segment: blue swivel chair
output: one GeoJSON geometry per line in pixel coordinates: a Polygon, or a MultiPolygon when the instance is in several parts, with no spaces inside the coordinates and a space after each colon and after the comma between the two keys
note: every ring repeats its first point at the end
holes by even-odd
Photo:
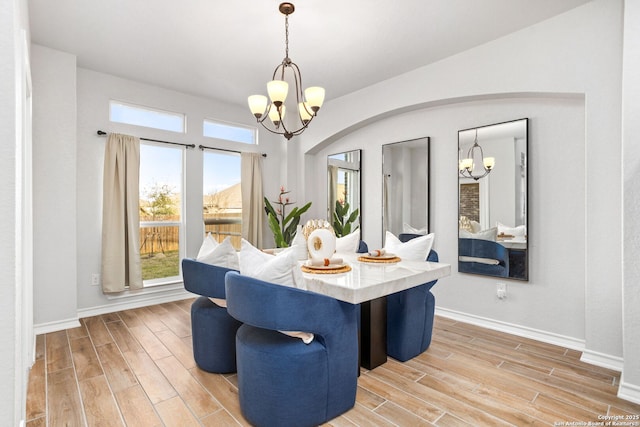
{"type": "Polygon", "coordinates": [[[224,278],[229,269],[184,258],[182,262],[182,266],[184,286],[187,291],[200,295],[192,304],[191,311],[192,338],[194,358],[197,366],[208,372],[217,373],[230,373],[236,371],[235,335],[241,323],[229,315],[226,308],[214,304],[208,297],[225,299],[224,278]]]}
{"type": "Polygon", "coordinates": [[[459,256],[472,257],[480,260],[484,259],[497,261],[497,264],[489,264],[481,262],[471,261],[458,261],[458,272],[471,273],[495,276],[500,277],[509,277],[509,250],[497,242],[470,238],[459,238],[459,256]]]}
{"type": "MultiPolygon", "coordinates": [[[[417,356],[426,350],[431,342],[435,308],[435,298],[429,290],[438,282],[436,280],[422,285],[392,294],[387,297],[387,354],[400,361],[405,361],[417,356]]],[[[405,242],[420,235],[404,233],[398,236],[401,241],[405,242]]],[[[425,261],[438,262],[438,254],[432,249],[425,261]]]]}
{"type": "Polygon", "coordinates": [[[322,295],[291,287],[270,283],[231,272],[226,275],[226,293],[229,313],[243,323],[237,332],[236,341],[239,398],[242,414],[252,424],[258,426],[292,426],[299,427],[320,425],[354,407],[356,394],[358,363],[357,306],[322,295]],[[315,338],[307,345],[300,339],[285,335],[277,331],[302,331],[314,333],[315,338]]]}

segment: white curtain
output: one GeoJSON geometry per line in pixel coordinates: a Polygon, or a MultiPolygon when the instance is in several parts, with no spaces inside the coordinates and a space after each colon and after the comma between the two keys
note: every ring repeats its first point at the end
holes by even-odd
{"type": "Polygon", "coordinates": [[[139,183],[140,143],[138,137],[113,133],[108,136],[105,149],[103,184],[102,260],[102,288],[104,293],[123,292],[127,287],[132,290],[142,288],[141,270],[139,248],[139,183]]]}
{"type": "Polygon", "coordinates": [[[262,241],[264,218],[264,208],[262,180],[262,155],[258,153],[241,153],[241,181],[242,203],[242,237],[253,245],[258,248],[262,248],[262,241]]]}

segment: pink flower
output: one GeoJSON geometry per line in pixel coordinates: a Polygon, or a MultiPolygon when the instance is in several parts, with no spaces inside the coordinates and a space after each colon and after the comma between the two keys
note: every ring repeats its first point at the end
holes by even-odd
{"type": "Polygon", "coordinates": [[[283,186],[280,187],[280,192],[285,192],[285,187],[283,186]]]}
{"type": "Polygon", "coordinates": [[[289,199],[288,196],[285,200],[286,203],[289,203],[289,199]]]}

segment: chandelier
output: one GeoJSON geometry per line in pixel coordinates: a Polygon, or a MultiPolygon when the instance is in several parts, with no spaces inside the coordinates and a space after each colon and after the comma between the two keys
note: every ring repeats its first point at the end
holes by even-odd
{"type": "Polygon", "coordinates": [[[285,59],[275,68],[271,82],[267,82],[267,90],[271,103],[264,95],[253,95],[248,97],[249,108],[260,124],[270,132],[283,135],[288,141],[295,135],[301,134],[316,115],[323,103],[326,90],[320,87],[310,87],[305,90],[303,97],[302,79],[299,67],[289,58],[289,41],[288,16],[294,12],[295,8],[292,3],[285,2],[279,5],[279,11],[285,15],[285,59]],[[285,122],[286,109],[285,102],[288,93],[289,83],[285,81],[286,73],[293,76],[288,78],[295,83],[295,94],[297,106],[297,117],[293,119],[287,118],[287,122],[285,122]],[[271,123],[265,121],[268,116],[271,123]]]}
{"type": "Polygon", "coordinates": [[[478,143],[478,131],[476,128],[475,133],[475,137],[474,144],[469,149],[467,153],[467,158],[459,159],[459,174],[463,177],[471,178],[477,181],[478,180],[486,176],[494,169],[495,163],[495,157],[484,157],[482,148],[478,143]],[[479,151],[479,158],[483,166],[483,171],[478,175],[474,175],[475,161],[477,154],[479,151]]]}

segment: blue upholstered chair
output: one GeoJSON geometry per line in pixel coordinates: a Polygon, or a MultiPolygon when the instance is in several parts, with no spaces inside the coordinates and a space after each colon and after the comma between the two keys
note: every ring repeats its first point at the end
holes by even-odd
{"type": "Polygon", "coordinates": [[[191,311],[192,338],[194,358],[198,367],[208,372],[219,373],[228,373],[236,371],[235,335],[241,323],[229,315],[226,308],[214,304],[208,297],[225,299],[224,278],[229,269],[208,264],[185,258],[182,262],[182,266],[184,286],[187,291],[200,295],[192,304],[191,311]]]}
{"type": "Polygon", "coordinates": [[[249,422],[258,426],[311,426],[321,424],[354,407],[356,394],[358,365],[357,306],[325,296],[294,288],[257,280],[231,271],[226,276],[226,293],[229,313],[243,323],[237,332],[236,342],[239,398],[242,413],[249,422]],[[305,345],[301,339],[287,336],[277,331],[311,331],[315,336],[311,343],[305,345]]]}
{"type": "Polygon", "coordinates": [[[497,260],[498,264],[489,264],[481,262],[467,261],[463,261],[459,260],[458,267],[458,272],[480,274],[501,277],[509,277],[509,254],[508,249],[496,242],[486,240],[467,238],[459,238],[459,256],[478,258],[478,260],[497,260]]]}
{"type": "MultiPolygon", "coordinates": [[[[387,354],[397,360],[406,361],[424,352],[430,346],[432,334],[435,308],[435,299],[430,289],[436,284],[437,280],[387,296],[387,354]]],[[[402,242],[406,242],[414,238],[422,236],[418,234],[402,233],[398,237],[402,242]]],[[[425,260],[438,263],[438,254],[432,249],[425,260]]]]}
{"type": "Polygon", "coordinates": [[[367,253],[368,251],[368,245],[362,239],[359,243],[359,247],[358,248],[357,253],[367,253]]]}

